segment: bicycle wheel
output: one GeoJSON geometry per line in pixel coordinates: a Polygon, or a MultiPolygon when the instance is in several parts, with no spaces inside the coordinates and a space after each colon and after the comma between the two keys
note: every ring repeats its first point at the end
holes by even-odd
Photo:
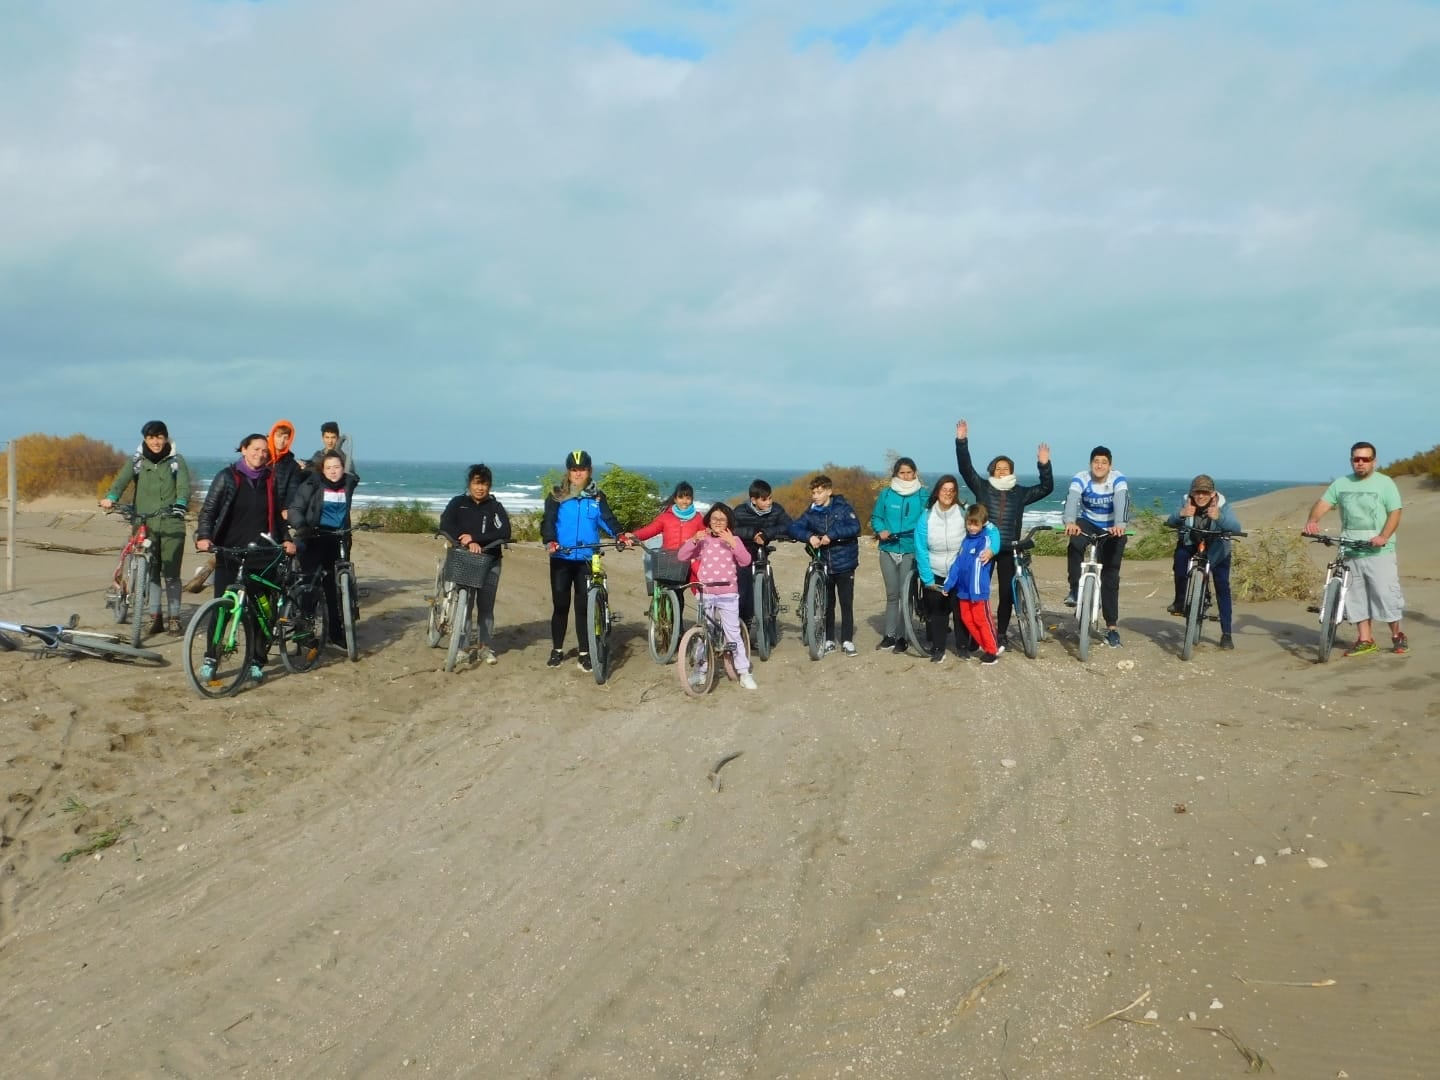
{"type": "Polygon", "coordinates": [[[132,575],[129,586],[131,612],[130,627],[130,643],[132,647],[139,648],[146,628],[145,618],[148,605],[150,576],[150,568],[148,558],[134,558],[132,565],[132,575]]]}
{"type": "Polygon", "coordinates": [[[133,647],[117,639],[112,635],[77,631],[62,631],[58,648],[70,654],[94,657],[110,660],[134,660],[162,666],[166,662],[160,653],[150,650],[133,647]]]}
{"type": "Polygon", "coordinates": [[[450,639],[444,667],[445,672],[454,672],[461,651],[465,648],[468,637],[471,609],[471,589],[461,587],[456,589],[455,607],[450,626],[450,639]]]}
{"type": "Polygon", "coordinates": [[[587,627],[588,643],[592,664],[592,673],[597,684],[603,686],[608,677],[611,659],[609,651],[609,620],[608,595],[603,588],[592,586],[587,593],[587,627]]]}
{"type": "Polygon", "coordinates": [[[247,678],[253,646],[250,630],[245,619],[232,620],[232,600],[222,595],[209,601],[197,610],[187,627],[183,643],[184,663],[187,679],[194,690],[205,698],[221,698],[235,693],[247,678]],[[207,660],[207,647],[214,658],[207,660]]]}
{"type": "Polygon", "coordinates": [[[1184,662],[1190,660],[1199,641],[1203,616],[1202,612],[1206,582],[1204,573],[1198,567],[1189,574],[1185,604],[1186,616],[1181,649],[1181,658],[1184,662]]]}
{"type": "Polygon", "coordinates": [[[702,623],[686,630],[679,642],[677,672],[682,689],[690,697],[701,697],[708,693],[714,685],[715,669],[713,650],[706,626],[702,623]]]}
{"type": "Polygon", "coordinates": [[[433,591],[430,597],[427,615],[427,643],[432,649],[439,646],[447,630],[447,615],[453,599],[452,591],[447,584],[444,574],[444,560],[438,560],[433,591]]]}
{"type": "Polygon", "coordinates": [[[0,650],[7,651],[15,651],[18,647],[17,643],[10,638],[5,632],[0,631],[0,650]]]}
{"type": "Polygon", "coordinates": [[[928,654],[930,650],[928,630],[924,607],[924,587],[920,580],[917,572],[912,569],[905,578],[901,596],[901,618],[904,636],[910,647],[920,654],[928,654]]]}
{"type": "Polygon", "coordinates": [[[1038,657],[1038,647],[1042,632],[1038,597],[1033,579],[1028,572],[1017,574],[1013,581],[1014,611],[1017,620],[1023,651],[1027,658],[1034,659],[1038,657]]]}
{"type": "Polygon", "coordinates": [[[130,586],[134,576],[135,555],[131,554],[125,557],[124,564],[121,568],[111,605],[116,623],[123,624],[129,621],[130,609],[132,597],[130,586]]]}
{"type": "Polygon", "coordinates": [[[807,631],[806,643],[811,660],[818,660],[824,655],[825,641],[825,612],[826,598],[822,574],[817,572],[807,576],[804,606],[807,631]]]}
{"type": "Polygon", "coordinates": [[[1078,641],[1079,658],[1083,661],[1087,661],[1089,657],[1093,628],[1092,624],[1095,612],[1096,590],[1096,579],[1092,576],[1086,576],[1082,581],[1076,610],[1079,636],[1078,641]]]}
{"type": "Polygon", "coordinates": [[[1320,639],[1318,649],[1319,663],[1325,663],[1330,658],[1339,624],[1343,614],[1340,610],[1342,583],[1340,578],[1336,577],[1327,582],[1321,600],[1320,639]]]}
{"type": "Polygon", "coordinates": [[[753,581],[752,596],[756,632],[753,641],[756,655],[762,660],[768,660],[774,643],[771,635],[775,617],[773,613],[775,605],[771,599],[774,592],[773,583],[767,570],[756,574],[753,581]]]}
{"type": "Polygon", "coordinates": [[[344,570],[337,575],[336,586],[345,636],[345,649],[349,660],[355,663],[358,659],[358,643],[355,626],[356,618],[355,589],[352,575],[344,570]]]}
{"type": "Polygon", "coordinates": [[[648,644],[650,653],[655,662],[663,665],[669,663],[674,656],[678,644],[677,621],[678,606],[674,590],[656,584],[651,603],[651,616],[648,629],[648,644]]]}
{"type": "Polygon", "coordinates": [[[302,673],[310,670],[318,664],[328,637],[328,623],[327,606],[321,590],[312,585],[282,596],[277,631],[281,661],[286,670],[292,673],[302,673]]]}

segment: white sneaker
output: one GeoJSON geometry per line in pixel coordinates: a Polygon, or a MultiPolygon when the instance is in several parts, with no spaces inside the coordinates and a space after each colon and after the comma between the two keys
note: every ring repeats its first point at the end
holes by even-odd
{"type": "Polygon", "coordinates": [[[832,640],[826,640],[824,647],[824,653],[829,653],[836,650],[836,643],[832,640]]]}
{"type": "Polygon", "coordinates": [[[855,645],[850,641],[846,641],[842,643],[841,648],[844,654],[851,657],[855,656],[857,651],[855,645]]]}
{"type": "Polygon", "coordinates": [[[1003,644],[997,645],[996,655],[998,656],[1004,654],[1006,650],[1006,646],[1003,644]]]}
{"type": "Polygon", "coordinates": [[[758,690],[758,686],[750,672],[746,672],[739,675],[739,683],[742,688],[748,690],[758,690]]]}

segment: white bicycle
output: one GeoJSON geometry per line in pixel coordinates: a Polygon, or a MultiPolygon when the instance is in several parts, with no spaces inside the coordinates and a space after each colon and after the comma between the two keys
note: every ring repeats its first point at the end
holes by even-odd
{"type": "Polygon", "coordinates": [[[1359,541],[1322,534],[1307,537],[1328,547],[1334,546],[1338,549],[1334,559],[1327,565],[1326,580],[1322,590],[1319,608],[1320,635],[1318,658],[1320,663],[1327,662],[1331,654],[1339,623],[1344,620],[1345,604],[1351,577],[1350,556],[1360,552],[1374,551],[1373,545],[1368,541],[1359,541]]]}
{"type": "MultiPolygon", "coordinates": [[[[1101,544],[1118,538],[1106,532],[1096,534],[1086,534],[1087,540],[1081,563],[1081,572],[1077,588],[1076,616],[1078,639],[1078,654],[1081,661],[1088,661],[1092,637],[1097,627],[1104,628],[1105,624],[1102,616],[1100,590],[1103,565],[1099,560],[1099,548],[1101,544]]],[[[1127,531],[1123,536],[1130,536],[1133,532],[1127,531]]]]}

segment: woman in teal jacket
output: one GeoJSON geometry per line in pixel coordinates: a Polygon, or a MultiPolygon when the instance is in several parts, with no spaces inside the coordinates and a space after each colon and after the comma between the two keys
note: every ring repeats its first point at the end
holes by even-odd
{"type": "Polygon", "coordinates": [[[880,567],[886,593],[884,634],[877,648],[889,648],[898,653],[905,652],[907,644],[903,630],[900,603],[905,581],[915,562],[915,527],[926,511],[928,492],[919,480],[915,463],[910,457],[899,457],[894,464],[890,484],[879,494],[871,518],[871,527],[879,542],[880,567]]]}

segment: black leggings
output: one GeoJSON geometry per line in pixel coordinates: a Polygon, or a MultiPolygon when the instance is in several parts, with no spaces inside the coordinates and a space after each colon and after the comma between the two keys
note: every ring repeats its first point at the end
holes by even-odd
{"type": "Polygon", "coordinates": [[[551,557],[550,562],[550,575],[552,598],[551,634],[553,649],[562,650],[565,637],[567,619],[570,613],[573,595],[574,609],[574,622],[579,653],[588,653],[589,646],[586,622],[586,597],[590,580],[590,559],[576,560],[551,557]]]}
{"type": "Polygon", "coordinates": [[[1001,551],[993,556],[991,564],[995,569],[995,578],[998,601],[996,616],[997,637],[999,644],[1004,644],[1013,609],[1013,581],[1016,569],[1013,551],[1007,546],[1002,546],[1001,551]]]}
{"type": "Polygon", "coordinates": [[[853,601],[854,591],[854,570],[836,574],[829,574],[827,581],[827,602],[825,618],[825,632],[827,641],[853,641],[854,631],[853,601]],[[835,611],[837,599],[840,607],[840,636],[837,640],[835,633],[835,611]]]}
{"type": "Polygon", "coordinates": [[[929,640],[932,649],[946,649],[951,625],[953,624],[957,651],[962,652],[974,651],[975,645],[972,636],[964,625],[959,613],[959,606],[955,597],[943,593],[936,589],[927,588],[924,593],[924,606],[929,640]]]}

